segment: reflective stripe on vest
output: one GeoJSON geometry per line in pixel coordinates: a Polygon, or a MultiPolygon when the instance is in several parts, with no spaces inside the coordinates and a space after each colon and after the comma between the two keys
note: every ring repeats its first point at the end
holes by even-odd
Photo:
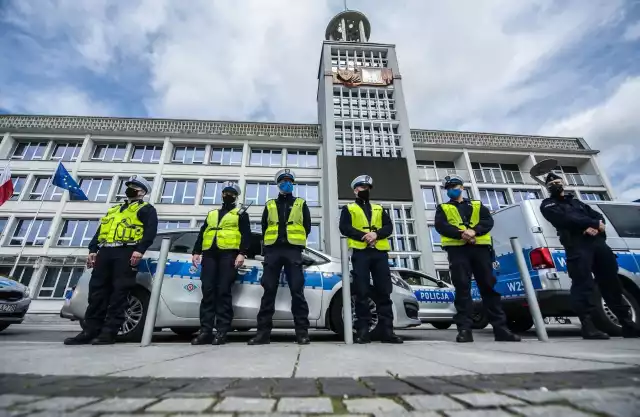
{"type": "Polygon", "coordinates": [[[219,219],[219,209],[209,211],[206,221],[207,227],[204,232],[203,236],[202,249],[204,251],[211,248],[215,239],[218,248],[222,250],[239,249],[241,241],[241,234],[239,228],[239,223],[238,208],[234,208],[228,212],[219,219]]]}
{"type": "MultiPolygon", "coordinates": [[[[456,205],[444,203],[441,206],[447,218],[448,223],[462,230],[466,230],[467,228],[464,224],[456,205]]],[[[471,201],[472,207],[472,215],[469,224],[469,228],[473,228],[479,223],[481,203],[480,201],[471,201]]],[[[462,239],[455,239],[443,236],[441,236],[441,246],[462,246],[467,243],[462,239]]],[[[484,235],[475,237],[477,245],[491,245],[491,237],[490,232],[484,235]]]]}
{"type": "Polygon", "coordinates": [[[127,207],[124,211],[119,212],[123,204],[119,204],[110,208],[105,216],[101,218],[98,239],[98,243],[113,243],[134,244],[141,241],[144,231],[144,225],[138,218],[137,214],[140,209],[149,203],[144,202],[134,202],[127,207]]]}
{"type": "MultiPolygon", "coordinates": [[[[306,246],[307,238],[306,231],[303,225],[303,209],[304,199],[300,198],[296,198],[290,212],[287,222],[287,226],[286,230],[287,240],[290,244],[300,246],[306,246]]],[[[264,237],[264,246],[272,245],[277,241],[279,224],[279,214],[275,200],[270,200],[265,204],[268,211],[267,228],[264,237]]]]}
{"type": "MultiPolygon", "coordinates": [[[[351,223],[353,228],[362,232],[366,233],[379,230],[382,226],[382,219],[383,207],[377,204],[371,204],[372,215],[370,224],[364,211],[357,203],[350,203],[347,207],[351,216],[351,223]]],[[[381,251],[391,251],[390,243],[388,239],[383,239],[376,241],[375,248],[381,251]]],[[[356,249],[364,249],[368,246],[366,242],[348,238],[348,247],[356,249]]]]}

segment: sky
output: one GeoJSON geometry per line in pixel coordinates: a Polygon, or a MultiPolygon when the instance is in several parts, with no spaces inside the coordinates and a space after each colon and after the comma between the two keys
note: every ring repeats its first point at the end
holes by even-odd
{"type": "MultiPolygon", "coordinates": [[[[0,0],[0,113],[149,117],[317,123],[316,91],[319,57],[325,29],[332,16],[344,9],[343,0],[90,0],[0,0]]],[[[365,13],[372,24],[371,42],[396,44],[411,128],[570,136],[583,137],[592,148],[600,150],[599,162],[611,180],[617,198],[631,201],[640,197],[640,0],[348,0],[348,7],[365,13]]]]}

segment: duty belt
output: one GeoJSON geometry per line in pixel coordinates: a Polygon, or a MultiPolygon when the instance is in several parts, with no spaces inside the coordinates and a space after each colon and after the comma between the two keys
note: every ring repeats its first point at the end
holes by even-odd
{"type": "Polygon", "coordinates": [[[99,244],[99,247],[120,247],[133,246],[136,244],[134,243],[126,243],[118,242],[115,242],[111,243],[105,243],[99,244]]]}

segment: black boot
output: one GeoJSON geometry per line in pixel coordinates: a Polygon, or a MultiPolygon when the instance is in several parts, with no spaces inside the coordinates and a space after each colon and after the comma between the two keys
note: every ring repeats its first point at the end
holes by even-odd
{"type": "Polygon", "coordinates": [[[252,338],[248,341],[248,345],[261,345],[270,344],[270,331],[261,331],[259,330],[256,335],[256,336],[252,338]]]}
{"type": "Polygon", "coordinates": [[[213,343],[214,337],[210,330],[201,330],[199,334],[194,338],[191,340],[191,344],[194,345],[204,345],[213,343]]]}
{"type": "Polygon", "coordinates": [[[365,327],[358,329],[355,335],[354,342],[357,344],[367,344],[371,342],[368,327],[365,327]]]}
{"type": "Polygon", "coordinates": [[[469,343],[474,342],[473,335],[471,330],[459,330],[456,338],[456,342],[459,343],[469,343]]]}
{"type": "Polygon", "coordinates": [[[95,337],[96,337],[97,333],[93,332],[83,331],[82,332],[73,337],[67,338],[63,341],[65,345],[83,345],[90,344],[95,337]]]}
{"type": "Polygon", "coordinates": [[[391,332],[384,335],[381,339],[381,343],[396,344],[400,344],[404,343],[402,338],[391,331],[391,332]]]}
{"type": "Polygon", "coordinates": [[[632,319],[627,316],[622,318],[618,318],[622,328],[622,338],[640,338],[640,327],[638,324],[634,323],[632,319]]]}
{"type": "Polygon", "coordinates": [[[223,330],[219,330],[213,339],[212,344],[215,345],[223,345],[227,343],[227,331],[223,330]]]}
{"type": "Polygon", "coordinates": [[[300,332],[296,332],[296,338],[297,344],[302,345],[306,345],[310,344],[310,339],[307,331],[298,331],[300,332]]]}
{"type": "Polygon", "coordinates": [[[115,344],[116,342],[116,335],[118,335],[112,332],[106,331],[102,331],[98,336],[91,341],[92,346],[93,345],[108,345],[115,344]]]}
{"type": "Polygon", "coordinates": [[[521,337],[513,333],[507,328],[495,328],[494,331],[494,340],[502,342],[521,342],[521,337]]]}
{"type": "Polygon", "coordinates": [[[590,340],[606,340],[610,339],[609,335],[597,329],[590,316],[584,316],[580,317],[581,327],[581,332],[583,339],[590,340]]]}

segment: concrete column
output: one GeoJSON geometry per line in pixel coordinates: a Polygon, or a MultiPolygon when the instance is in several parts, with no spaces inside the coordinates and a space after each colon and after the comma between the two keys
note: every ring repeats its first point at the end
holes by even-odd
{"type": "Polygon", "coordinates": [[[346,42],[347,40],[347,34],[346,36],[347,29],[346,22],[344,18],[342,19],[341,19],[342,37],[342,39],[341,40],[346,42]]]}
{"type": "MultiPolygon", "coordinates": [[[[29,284],[29,288],[32,299],[37,299],[38,293],[45,275],[46,266],[45,262],[42,262],[44,258],[40,258],[35,268],[29,284]]],[[[20,266],[20,264],[17,265],[20,266]]]]}
{"type": "Polygon", "coordinates": [[[359,28],[360,42],[362,42],[363,43],[368,41],[368,39],[366,37],[364,25],[363,21],[360,21],[359,24],[359,28]]]}
{"type": "Polygon", "coordinates": [[[466,167],[469,173],[471,189],[473,194],[472,198],[475,199],[480,200],[480,194],[472,167],[469,155],[467,149],[464,149],[463,154],[466,167]]]}
{"type": "Polygon", "coordinates": [[[10,159],[11,152],[15,145],[15,141],[12,137],[8,132],[4,134],[0,143],[0,159],[10,159]]]}
{"type": "Polygon", "coordinates": [[[605,172],[601,168],[596,155],[591,155],[591,161],[593,166],[597,174],[601,178],[603,183],[606,188],[608,193],[611,200],[615,200],[616,198],[614,189],[608,177],[605,172]]]}
{"type": "Polygon", "coordinates": [[[198,180],[196,192],[195,201],[195,205],[200,205],[203,194],[204,184],[204,178],[200,177],[198,180]]]}

